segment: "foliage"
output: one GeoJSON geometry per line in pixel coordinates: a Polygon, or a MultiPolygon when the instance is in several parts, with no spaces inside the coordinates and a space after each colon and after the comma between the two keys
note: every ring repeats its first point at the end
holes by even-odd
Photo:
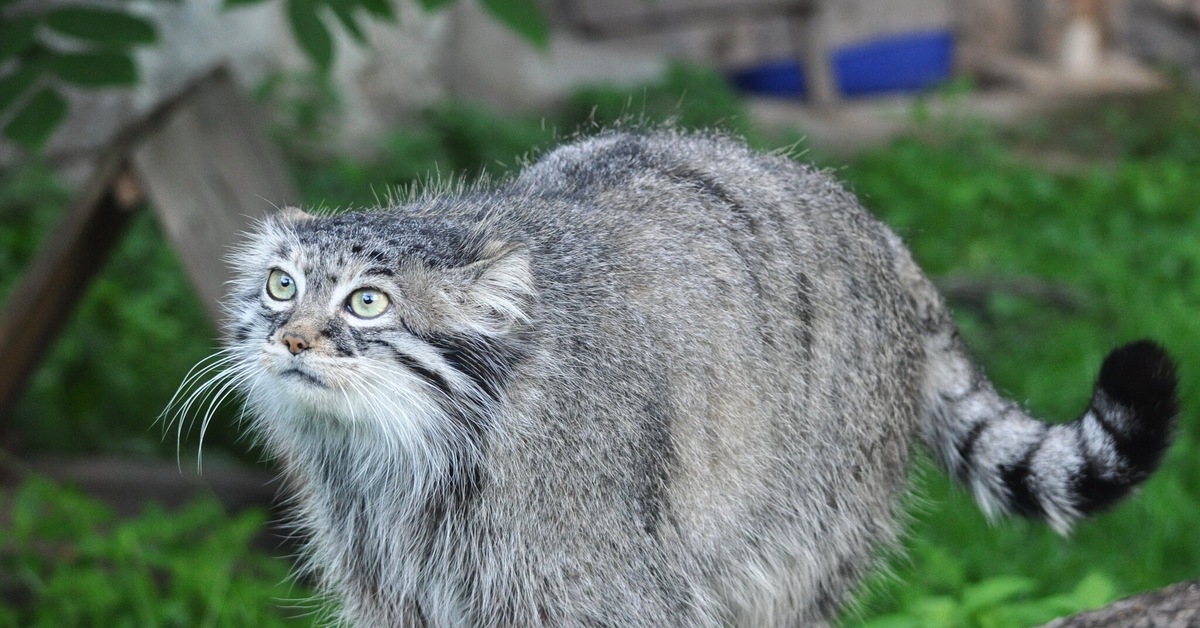
{"type": "MultiPolygon", "coordinates": [[[[359,21],[360,12],[379,20],[395,23],[397,16],[391,0],[285,0],[287,17],[296,41],[317,67],[324,72],[331,68],[334,57],[334,47],[330,24],[335,22],[341,25],[356,42],[363,45],[367,43],[366,35],[359,21]]],[[[540,8],[533,0],[479,0],[481,4],[494,18],[535,47],[545,49],[549,42],[549,26],[540,8]]],[[[417,0],[427,12],[440,9],[456,0],[417,0]]],[[[241,6],[261,3],[267,0],[225,0],[226,6],[241,6]]]]}
{"type": "Polygon", "coordinates": [[[4,12],[11,0],[0,1],[0,66],[9,70],[0,74],[0,134],[29,150],[39,149],[67,115],[68,105],[61,89],[66,85],[89,88],[133,85],[137,80],[137,72],[132,56],[133,48],[156,42],[155,28],[147,21],[124,10],[89,6],[64,6],[40,12],[4,12]]]}
{"type": "Polygon", "coordinates": [[[905,587],[900,593],[900,610],[854,623],[862,628],[909,628],[1014,627],[1040,625],[1058,617],[1075,613],[1080,610],[1099,607],[1112,601],[1115,595],[1115,586],[1103,573],[1090,572],[1071,590],[1065,593],[1041,597],[1031,597],[1031,592],[1037,588],[1037,581],[1031,577],[1002,575],[989,577],[977,582],[967,582],[962,576],[961,568],[945,550],[934,550],[946,571],[936,574],[947,583],[941,593],[918,586],[905,587]]]}
{"type": "Polygon", "coordinates": [[[202,498],[173,513],[152,505],[136,518],[120,519],[107,507],[74,491],[35,477],[27,480],[5,505],[12,517],[0,541],[0,626],[215,626],[219,625],[278,626],[307,611],[295,607],[310,595],[303,586],[288,583],[289,562],[283,559],[268,557],[252,545],[266,522],[266,512],[257,509],[229,516],[212,497],[202,498]]]}
{"type": "MultiPolygon", "coordinates": [[[[158,35],[153,23],[122,6],[68,5],[44,10],[34,2],[32,9],[13,0],[0,0],[0,134],[31,152],[38,152],[68,115],[68,102],[62,93],[64,85],[86,88],[127,87],[138,84],[139,76],[132,54],[134,48],[155,43],[158,35]]],[[[392,0],[284,0],[287,19],[296,42],[319,70],[326,74],[334,62],[335,46],[329,23],[338,23],[358,44],[365,45],[368,41],[360,20],[363,13],[375,19],[391,22],[398,20],[392,0]]],[[[483,7],[500,22],[538,49],[547,49],[549,42],[549,24],[534,0],[479,0],[483,7]]],[[[426,11],[439,9],[455,0],[417,0],[426,11]]],[[[224,0],[226,9],[261,3],[267,0],[224,0]]]]}

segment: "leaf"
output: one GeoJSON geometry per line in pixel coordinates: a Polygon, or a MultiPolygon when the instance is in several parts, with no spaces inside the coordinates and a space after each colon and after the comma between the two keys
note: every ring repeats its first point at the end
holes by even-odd
{"type": "Polygon", "coordinates": [[[57,54],[46,59],[46,68],[64,81],[82,87],[99,87],[132,85],[138,81],[137,69],[130,55],[122,52],[95,52],[93,53],[79,53],[57,54]]]}
{"type": "Polygon", "coordinates": [[[920,620],[922,626],[961,626],[965,624],[964,617],[961,609],[955,600],[948,596],[930,596],[913,601],[907,610],[920,620]]]}
{"type": "Polygon", "coordinates": [[[393,22],[397,19],[391,4],[391,0],[359,0],[360,6],[369,13],[378,18],[393,22]]]}
{"type": "Polygon", "coordinates": [[[357,7],[356,0],[327,0],[330,8],[334,14],[343,25],[352,38],[356,40],[360,45],[365,45],[367,41],[365,34],[357,23],[354,14],[354,9],[357,7]]]}
{"type": "Polygon", "coordinates": [[[1081,608],[1093,608],[1104,606],[1117,597],[1116,587],[1107,575],[1098,571],[1094,571],[1087,574],[1076,586],[1072,591],[1072,595],[1076,600],[1081,608]]]}
{"type": "Polygon", "coordinates": [[[968,613],[973,613],[983,609],[994,607],[1010,601],[1016,597],[1027,594],[1036,587],[1036,581],[1029,578],[1014,576],[996,576],[973,585],[966,589],[962,595],[962,604],[968,613]]]}
{"type": "Polygon", "coordinates": [[[224,9],[228,9],[261,4],[266,0],[224,0],[223,5],[224,9]]]}
{"type": "Polygon", "coordinates": [[[0,19],[0,63],[19,55],[27,50],[33,42],[37,22],[31,17],[23,16],[12,18],[6,18],[0,19]]]}
{"type": "Polygon", "coordinates": [[[100,44],[118,44],[124,47],[140,44],[154,43],[157,39],[156,31],[152,23],[142,18],[126,12],[102,8],[77,6],[52,10],[44,16],[44,22],[51,28],[63,34],[83,40],[100,44]]]}
{"type": "Polygon", "coordinates": [[[320,5],[316,0],[288,0],[287,9],[288,17],[295,37],[299,45],[318,68],[323,72],[327,72],[332,63],[334,49],[332,39],[328,30],[318,13],[320,5]]]}
{"type": "Polygon", "coordinates": [[[454,2],[454,0],[418,0],[419,3],[424,10],[431,12],[442,8],[454,2]]]}
{"type": "Polygon", "coordinates": [[[543,50],[548,49],[549,39],[549,26],[544,16],[534,0],[480,0],[481,4],[495,17],[518,35],[537,48],[543,50]]]}
{"type": "Polygon", "coordinates": [[[31,151],[41,148],[66,116],[68,107],[65,99],[51,87],[44,87],[28,100],[24,104],[4,127],[3,134],[11,140],[31,151]]]}
{"type": "Polygon", "coordinates": [[[0,78],[0,114],[2,114],[11,106],[32,86],[39,74],[38,68],[28,64],[22,64],[16,71],[0,78]]]}

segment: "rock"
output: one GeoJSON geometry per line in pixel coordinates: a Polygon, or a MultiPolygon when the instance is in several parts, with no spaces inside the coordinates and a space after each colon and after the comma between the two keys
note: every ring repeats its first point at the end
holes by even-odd
{"type": "Polygon", "coordinates": [[[1119,601],[1102,608],[1055,620],[1041,628],[1191,628],[1200,627],[1200,579],[1178,584],[1162,589],[1142,594],[1119,601]]]}

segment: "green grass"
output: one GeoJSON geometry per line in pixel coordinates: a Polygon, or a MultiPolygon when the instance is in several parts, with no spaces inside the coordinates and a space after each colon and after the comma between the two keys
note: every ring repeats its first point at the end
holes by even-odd
{"type": "MultiPolygon", "coordinates": [[[[844,625],[1021,627],[1150,588],[1200,576],[1200,544],[1192,528],[1200,516],[1200,463],[1196,356],[1200,355],[1200,330],[1193,323],[1200,299],[1200,95],[1182,90],[1152,98],[1119,100],[1003,132],[972,123],[943,128],[929,120],[919,139],[903,139],[848,161],[826,162],[880,217],[904,237],[929,275],[1039,279],[1078,297],[1076,310],[998,290],[982,303],[953,303],[965,339],[999,388],[1043,417],[1067,421],[1083,408],[1104,353],[1119,343],[1148,335],[1163,342],[1179,359],[1184,413],[1179,438],[1159,472],[1140,494],[1061,539],[1039,524],[1014,519],[989,525],[965,493],[926,462],[916,474],[912,520],[904,546],[866,586],[844,625]],[[1043,156],[1069,156],[1070,172],[1051,171],[1037,165],[1043,156]]],[[[73,493],[34,487],[35,501],[60,514],[37,515],[46,525],[26,525],[18,545],[10,527],[0,535],[0,573],[18,573],[21,581],[2,580],[2,590],[23,590],[33,606],[0,608],[0,623],[68,622],[86,616],[106,626],[119,616],[140,623],[254,625],[284,620],[274,600],[291,597],[274,560],[252,552],[219,553],[213,544],[241,548],[263,515],[225,514],[211,502],[176,516],[155,511],[123,523],[73,493]],[[53,560],[30,548],[58,548],[69,539],[93,539],[88,560],[53,560]],[[238,574],[239,596],[192,582],[188,564],[202,574],[238,574]],[[141,583],[103,593],[99,583],[116,578],[141,583]],[[190,539],[205,551],[191,552],[180,539],[190,539]],[[140,546],[157,558],[137,557],[140,546]]],[[[10,422],[24,450],[147,452],[173,456],[175,444],[150,425],[189,365],[212,350],[212,332],[154,224],[143,215],[104,270],[10,422]]],[[[293,130],[280,134],[308,204],[335,207],[372,205],[392,189],[429,179],[430,174],[501,175],[577,129],[670,118],[689,128],[720,125],[767,147],[773,143],[753,131],[739,102],[713,74],[678,67],[660,83],[629,91],[599,88],[583,91],[559,113],[543,118],[510,119],[458,102],[433,108],[419,126],[381,137],[377,161],[355,160],[315,151],[322,138],[293,130]]],[[[61,211],[66,196],[44,171],[30,166],[0,176],[0,293],[61,211]]],[[[237,437],[230,409],[206,441],[205,454],[257,459],[237,437]]],[[[290,106],[299,127],[317,129],[323,101],[290,106]]]]}

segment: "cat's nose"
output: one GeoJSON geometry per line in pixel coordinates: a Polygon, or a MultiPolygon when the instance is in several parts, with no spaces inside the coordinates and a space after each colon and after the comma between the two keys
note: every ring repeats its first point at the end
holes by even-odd
{"type": "Polygon", "coordinates": [[[285,332],[281,338],[284,344],[286,344],[291,354],[297,355],[311,347],[311,343],[303,336],[294,332],[285,332]]]}

